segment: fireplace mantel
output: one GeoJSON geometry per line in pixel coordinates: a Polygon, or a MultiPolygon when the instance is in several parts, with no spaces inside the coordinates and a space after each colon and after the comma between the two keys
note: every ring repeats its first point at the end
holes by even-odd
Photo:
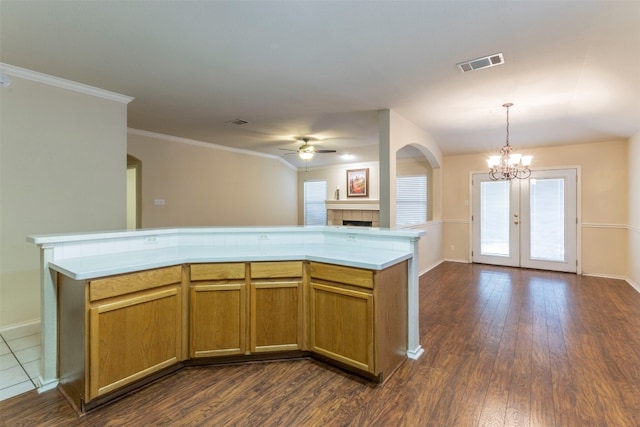
{"type": "Polygon", "coordinates": [[[362,210],[379,211],[379,200],[375,199],[347,199],[343,200],[325,200],[325,206],[327,210],[362,210]]]}

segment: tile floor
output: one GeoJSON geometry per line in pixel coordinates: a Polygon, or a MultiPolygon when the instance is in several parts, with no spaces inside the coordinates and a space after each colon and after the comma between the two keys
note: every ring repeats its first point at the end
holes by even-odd
{"type": "Polygon", "coordinates": [[[41,338],[39,322],[15,328],[0,331],[0,401],[34,389],[39,386],[38,379],[40,368],[41,338]]]}

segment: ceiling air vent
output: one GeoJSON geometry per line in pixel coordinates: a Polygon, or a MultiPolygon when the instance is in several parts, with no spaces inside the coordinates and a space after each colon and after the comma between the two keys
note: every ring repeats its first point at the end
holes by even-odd
{"type": "Polygon", "coordinates": [[[502,53],[497,53],[495,54],[463,62],[456,64],[459,70],[464,73],[481,69],[503,64],[504,62],[504,58],[502,53]]]}
{"type": "Polygon", "coordinates": [[[225,122],[225,123],[230,124],[239,125],[237,126],[243,125],[248,123],[249,122],[241,119],[235,119],[225,122]]]}

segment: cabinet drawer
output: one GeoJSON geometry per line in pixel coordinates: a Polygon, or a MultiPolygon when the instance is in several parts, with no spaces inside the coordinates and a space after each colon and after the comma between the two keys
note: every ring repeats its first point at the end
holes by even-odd
{"type": "Polygon", "coordinates": [[[312,278],[320,279],[328,281],[341,283],[373,289],[374,275],[373,271],[349,267],[316,263],[311,263],[310,268],[310,274],[312,278]]]}
{"type": "Polygon", "coordinates": [[[302,262],[298,261],[287,262],[261,262],[251,263],[251,279],[277,278],[283,278],[302,277],[302,262]]]}
{"type": "Polygon", "coordinates": [[[181,274],[182,266],[174,266],[170,267],[144,271],[136,273],[128,274],[90,281],[89,286],[90,301],[94,301],[111,297],[168,285],[181,282],[181,274]]]}
{"type": "Polygon", "coordinates": [[[211,264],[192,264],[190,276],[191,281],[206,280],[242,279],[245,279],[245,263],[215,263],[211,264]]]}

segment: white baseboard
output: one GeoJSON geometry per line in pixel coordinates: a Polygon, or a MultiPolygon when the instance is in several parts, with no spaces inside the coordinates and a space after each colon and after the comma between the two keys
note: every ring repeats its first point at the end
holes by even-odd
{"type": "Polygon", "coordinates": [[[48,381],[44,381],[42,377],[40,376],[39,375],[38,380],[40,385],[37,389],[37,393],[42,393],[56,388],[60,380],[56,379],[52,379],[48,381]]]}
{"type": "Polygon", "coordinates": [[[613,275],[608,274],[588,273],[583,273],[580,275],[591,277],[597,277],[610,279],[621,280],[627,280],[627,276],[613,275]]]}
{"type": "Polygon", "coordinates": [[[426,268],[422,270],[419,272],[419,276],[421,276],[431,270],[443,263],[445,261],[444,259],[440,259],[426,268]]]}
{"type": "Polygon", "coordinates": [[[469,264],[470,262],[470,261],[466,259],[451,259],[445,258],[445,260],[443,261],[450,262],[462,263],[469,264]]]}
{"type": "Polygon", "coordinates": [[[625,278],[626,282],[633,287],[636,291],[640,293],[640,285],[634,282],[629,278],[625,278]]]}
{"type": "Polygon", "coordinates": [[[424,352],[424,348],[420,345],[415,349],[407,351],[407,356],[408,358],[413,360],[417,360],[422,356],[424,352]]]}
{"type": "Polygon", "coordinates": [[[25,327],[37,324],[40,324],[40,319],[33,319],[31,320],[1,327],[0,328],[0,333],[25,327]]]}
{"type": "Polygon", "coordinates": [[[464,260],[448,259],[444,258],[437,261],[431,265],[424,269],[419,272],[419,276],[421,276],[438,266],[443,263],[446,262],[469,263],[469,261],[468,260],[464,260]]]}
{"type": "Polygon", "coordinates": [[[586,273],[584,273],[581,275],[593,277],[598,277],[610,279],[620,280],[625,281],[635,290],[640,293],[640,285],[634,282],[628,277],[616,275],[600,274],[586,273]]]}

